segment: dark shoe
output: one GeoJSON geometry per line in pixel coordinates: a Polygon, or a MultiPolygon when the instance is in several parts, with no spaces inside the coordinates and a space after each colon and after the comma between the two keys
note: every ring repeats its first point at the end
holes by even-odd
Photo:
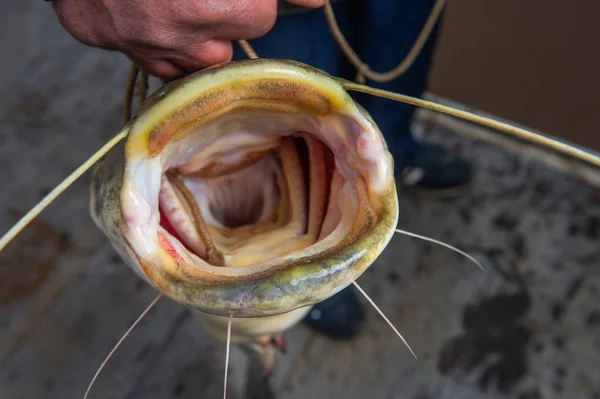
{"type": "Polygon", "coordinates": [[[309,314],[305,318],[304,323],[312,329],[329,337],[335,339],[350,339],[356,337],[362,330],[365,323],[365,312],[357,297],[353,287],[349,286],[332,297],[325,300],[315,305],[309,314]]]}
{"type": "Polygon", "coordinates": [[[469,163],[442,147],[434,145],[424,144],[418,144],[417,149],[410,156],[409,164],[401,170],[397,180],[400,186],[417,190],[424,193],[442,197],[452,197],[460,195],[466,192],[472,179],[472,168],[469,163]]]}

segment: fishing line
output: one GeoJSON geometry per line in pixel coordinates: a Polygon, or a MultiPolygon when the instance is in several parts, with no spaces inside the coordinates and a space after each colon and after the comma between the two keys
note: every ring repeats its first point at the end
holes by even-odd
{"type": "Polygon", "coordinates": [[[111,357],[125,339],[131,332],[139,323],[142,319],[150,310],[157,302],[162,296],[160,293],[146,308],[142,313],[129,328],[116,344],[102,363],[92,379],[82,399],[87,399],[89,393],[93,385],[100,373],[111,357]]]}
{"type": "Polygon", "coordinates": [[[226,350],[225,368],[224,375],[224,390],[223,399],[226,399],[227,393],[227,388],[228,372],[230,353],[231,336],[231,332],[232,320],[233,314],[230,314],[228,321],[227,333],[226,350]]]}
{"type": "Polygon", "coordinates": [[[410,232],[396,228],[395,231],[396,233],[405,235],[409,236],[434,243],[443,246],[464,256],[470,260],[474,263],[483,271],[485,270],[482,264],[478,261],[472,256],[465,252],[451,245],[438,240],[410,232]]]}
{"type": "Polygon", "coordinates": [[[404,338],[396,328],[380,309],[374,302],[358,284],[355,280],[352,283],[355,287],[367,300],[375,309],[386,322],[393,330],[403,342],[409,350],[414,357],[418,360],[416,355],[410,346],[404,338]]]}

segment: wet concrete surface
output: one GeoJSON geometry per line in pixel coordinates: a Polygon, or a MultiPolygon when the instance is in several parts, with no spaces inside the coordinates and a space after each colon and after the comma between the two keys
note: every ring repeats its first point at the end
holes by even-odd
{"type": "MultiPolygon", "coordinates": [[[[364,334],[351,342],[333,342],[299,325],[288,332],[289,352],[280,358],[274,384],[278,397],[383,398],[433,399],[456,398],[600,398],[600,245],[600,192],[571,177],[567,177],[518,154],[470,140],[433,124],[418,123],[414,129],[426,140],[447,146],[472,161],[476,171],[474,186],[465,196],[448,202],[401,192],[401,228],[447,242],[471,253],[486,265],[484,273],[464,258],[441,247],[409,237],[396,236],[378,261],[358,280],[408,340],[419,359],[415,359],[373,310],[364,334]]],[[[156,294],[123,264],[88,216],[89,176],[85,176],[43,213],[36,227],[2,253],[0,269],[0,399],[81,397],[94,372],[114,344],[156,294]],[[40,248],[38,235],[48,238],[40,248]]],[[[14,211],[25,211],[103,144],[120,126],[123,89],[129,65],[123,56],[81,46],[64,33],[45,3],[26,1],[0,5],[0,45],[3,61],[0,65],[0,182],[0,231],[6,231],[14,221],[14,211]]],[[[113,357],[96,383],[90,398],[206,398],[222,396],[225,346],[208,337],[188,310],[168,300],[161,300],[113,357]]],[[[246,360],[240,350],[232,348],[229,398],[241,398],[246,360]]]]}

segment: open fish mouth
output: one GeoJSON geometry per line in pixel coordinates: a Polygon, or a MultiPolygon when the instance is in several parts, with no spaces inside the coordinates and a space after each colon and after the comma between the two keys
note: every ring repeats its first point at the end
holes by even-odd
{"type": "Polygon", "coordinates": [[[310,305],[329,297],[350,284],[374,261],[390,240],[397,222],[398,207],[393,175],[393,160],[376,125],[364,110],[358,106],[335,79],[320,71],[300,63],[262,59],[238,62],[200,72],[165,86],[154,93],[126,128],[130,130],[126,143],[108,156],[97,167],[93,177],[91,208],[94,219],[129,265],[165,295],[194,309],[217,316],[258,317],[277,315],[310,305]]]}

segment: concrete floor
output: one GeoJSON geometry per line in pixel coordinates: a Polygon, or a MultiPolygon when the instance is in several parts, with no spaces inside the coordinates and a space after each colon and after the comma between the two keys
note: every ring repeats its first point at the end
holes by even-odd
{"type": "MultiPolygon", "coordinates": [[[[399,235],[359,281],[404,335],[419,357],[416,361],[373,310],[365,334],[351,342],[333,342],[299,326],[288,332],[289,354],[280,357],[274,385],[279,397],[451,399],[460,398],[600,398],[600,245],[600,191],[516,154],[463,138],[442,127],[420,122],[415,128],[429,141],[438,142],[462,154],[477,166],[473,190],[456,201],[437,201],[401,193],[401,228],[446,241],[469,252],[489,266],[485,272],[447,249],[399,235]]],[[[89,176],[84,177],[42,215],[40,219],[0,255],[0,399],[81,397],[99,364],[124,331],[156,294],[127,269],[92,223],[87,212],[89,176]]],[[[106,141],[121,124],[122,90],[129,66],[123,56],[83,47],[63,32],[44,2],[26,0],[0,4],[0,31],[2,55],[0,66],[0,180],[0,231],[6,231],[18,217],[106,141]]],[[[162,299],[113,357],[95,385],[91,398],[212,398],[221,396],[225,346],[209,339],[186,308],[162,299]]],[[[245,361],[239,349],[232,349],[229,398],[241,398],[245,361]]]]}

